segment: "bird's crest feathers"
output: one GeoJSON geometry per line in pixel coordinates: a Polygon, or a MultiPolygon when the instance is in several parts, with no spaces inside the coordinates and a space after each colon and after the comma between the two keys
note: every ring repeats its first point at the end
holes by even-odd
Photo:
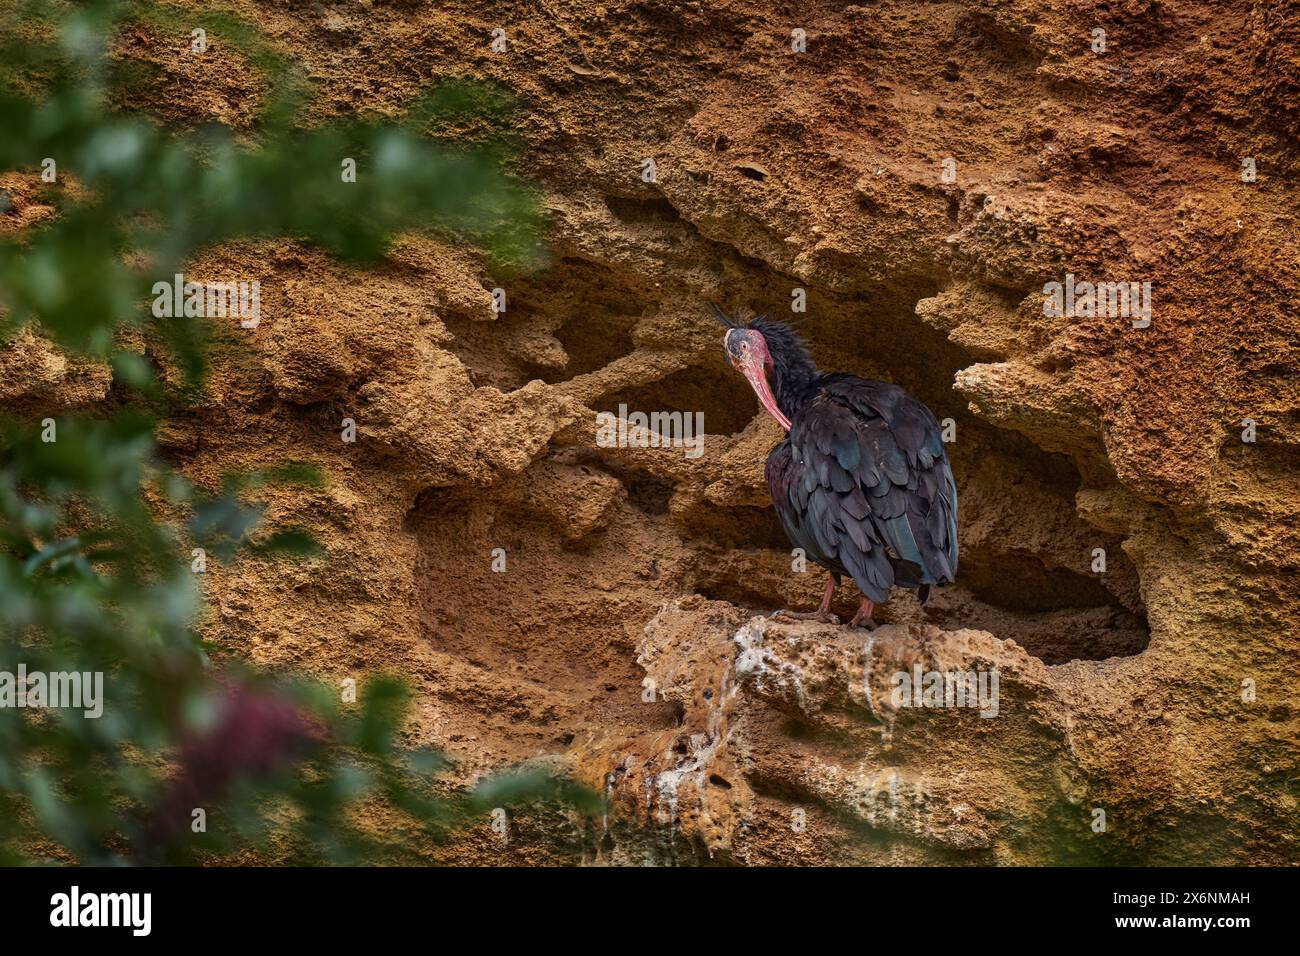
{"type": "Polygon", "coordinates": [[[783,322],[771,319],[766,313],[751,313],[747,321],[744,317],[744,308],[737,308],[734,314],[729,315],[718,303],[709,302],[714,318],[727,329],[753,329],[759,331],[770,329],[775,326],[794,331],[794,322],[783,322]]]}
{"type": "MultiPolygon", "coordinates": [[[[743,318],[743,310],[737,309],[734,315],[728,315],[717,303],[711,302],[710,304],[714,317],[724,326],[730,329],[746,328],[747,324],[743,318]]],[[[753,318],[759,318],[758,315],[753,318]]]]}

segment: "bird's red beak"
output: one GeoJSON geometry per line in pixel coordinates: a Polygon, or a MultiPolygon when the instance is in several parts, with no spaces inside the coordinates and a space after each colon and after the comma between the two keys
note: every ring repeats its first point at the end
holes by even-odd
{"type": "Polygon", "coordinates": [[[765,355],[755,351],[751,351],[749,358],[739,363],[738,368],[748,381],[762,404],[777,422],[788,432],[791,428],[791,423],[780,410],[767,378],[765,355]]]}

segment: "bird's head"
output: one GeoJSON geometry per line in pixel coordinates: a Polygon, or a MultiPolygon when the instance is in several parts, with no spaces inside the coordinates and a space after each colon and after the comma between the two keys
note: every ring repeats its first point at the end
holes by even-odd
{"type": "Polygon", "coordinates": [[[727,328],[723,342],[729,363],[746,378],[764,407],[783,428],[790,431],[791,423],[779,406],[771,385],[772,376],[776,373],[776,366],[765,330],[770,331],[776,326],[763,316],[756,316],[748,323],[742,322],[739,317],[731,318],[717,305],[713,305],[714,316],[727,328]]]}

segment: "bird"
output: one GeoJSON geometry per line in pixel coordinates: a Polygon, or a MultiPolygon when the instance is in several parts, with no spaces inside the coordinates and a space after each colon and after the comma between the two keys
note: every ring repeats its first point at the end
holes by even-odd
{"type": "Polygon", "coordinates": [[[888,600],[892,586],[914,589],[924,605],[932,587],[953,583],[958,565],[957,490],[938,421],[928,407],[896,384],[839,373],[823,374],[812,360],[806,341],[789,325],[759,313],[744,322],[739,312],[732,318],[717,304],[712,304],[713,315],[727,328],[723,342],[729,364],[746,378],[762,406],[787,433],[766,457],[765,476],[780,523],[792,544],[830,573],[819,609],[810,612],[776,611],[773,616],[840,624],[830,609],[835,590],[846,574],[857,585],[863,600],[848,626],[874,629],[873,607],[888,600]]]}

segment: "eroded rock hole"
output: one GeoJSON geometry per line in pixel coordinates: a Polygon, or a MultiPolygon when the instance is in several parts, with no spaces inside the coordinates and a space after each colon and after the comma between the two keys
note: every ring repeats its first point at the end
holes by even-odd
{"type": "MultiPolygon", "coordinates": [[[[948,629],[975,628],[1015,641],[1048,663],[1136,654],[1150,641],[1136,569],[1123,551],[1123,541],[1084,522],[1075,500],[1083,480],[1069,456],[1045,451],[1019,433],[994,427],[973,414],[952,387],[955,374],[973,358],[938,330],[916,322],[915,303],[937,292],[931,279],[914,276],[860,301],[810,289],[808,314],[795,320],[822,368],[895,381],[924,401],[940,419],[953,418],[956,439],[947,447],[959,485],[962,556],[957,583],[935,592],[924,609],[906,592],[898,591],[877,617],[881,622],[928,622],[948,629]],[[1105,571],[1093,571],[1094,551],[1106,553],[1105,571]]],[[[770,507],[712,508],[692,516],[692,531],[733,548],[789,552],[790,547],[770,507]],[[725,516],[715,523],[708,510],[725,516]]],[[[740,560],[724,573],[707,567],[695,581],[701,594],[761,611],[788,605],[779,592],[784,583],[757,571],[757,560],[740,560]]],[[[856,588],[847,582],[837,597],[836,611],[852,613],[858,598],[856,588]]],[[[993,289],[1010,306],[1019,300],[1013,291],[993,289]]],[[[815,606],[814,587],[807,586],[808,607],[815,606]]],[[[811,575],[824,582],[821,569],[809,568],[811,575]]],[[[746,418],[757,411],[749,397],[746,418]]]]}
{"type": "Polygon", "coordinates": [[[963,585],[982,601],[997,607],[1028,613],[1074,608],[1095,607],[1114,603],[1116,598],[1101,582],[1097,576],[1089,576],[1066,568],[1046,566],[1038,556],[1014,551],[995,552],[979,549],[967,556],[962,568],[963,585]]]}
{"type": "Polygon", "coordinates": [[[640,315],[604,315],[594,312],[574,316],[555,332],[568,357],[568,362],[559,370],[541,369],[538,376],[550,384],[599,370],[616,360],[630,354],[635,348],[632,333],[640,315]]]}
{"type": "Polygon", "coordinates": [[[670,501],[673,491],[672,483],[645,472],[629,472],[624,478],[630,502],[640,510],[650,515],[664,515],[668,513],[670,501]]]}
{"type": "Polygon", "coordinates": [[[548,270],[509,282],[506,311],[491,322],[453,315],[444,319],[455,340],[451,348],[465,366],[475,386],[493,386],[509,392],[536,378],[553,384],[599,370],[634,351],[633,331],[652,299],[647,289],[633,288],[605,266],[575,257],[558,257],[548,270]]]}
{"type": "Polygon", "coordinates": [[[744,429],[759,410],[757,402],[744,379],[727,368],[719,358],[718,368],[688,368],[674,373],[658,381],[604,395],[593,404],[596,410],[618,413],[620,405],[625,405],[629,412],[679,412],[692,414],[702,411],[705,432],[711,434],[734,434],[744,429]]]}
{"type": "MultiPolygon", "coordinates": [[[[912,594],[898,589],[875,617],[882,623],[929,623],[951,630],[966,628],[984,630],[1017,643],[1049,664],[1140,654],[1150,637],[1140,593],[1138,571],[1124,552],[1121,538],[1100,531],[1083,520],[1074,501],[1082,479],[1067,456],[1045,452],[1021,436],[962,416],[958,441],[948,448],[959,485],[962,556],[956,584],[935,591],[923,609],[912,594]]],[[[702,565],[696,583],[701,594],[763,613],[788,604],[780,592],[789,582],[770,573],[772,556],[760,552],[789,552],[790,547],[770,507],[750,506],[705,510],[692,520],[692,532],[731,549],[735,561],[723,569],[702,565]]],[[[837,594],[835,609],[842,616],[853,611],[859,595],[848,580],[837,594]]],[[[809,580],[819,585],[825,580],[821,568],[808,567],[809,580]]],[[[808,584],[804,610],[815,606],[814,586],[808,584]]]]}
{"type": "Polygon", "coordinates": [[[604,202],[614,216],[626,225],[661,225],[680,222],[681,218],[678,212],[666,198],[660,196],[632,197],[606,196],[604,202]]]}

